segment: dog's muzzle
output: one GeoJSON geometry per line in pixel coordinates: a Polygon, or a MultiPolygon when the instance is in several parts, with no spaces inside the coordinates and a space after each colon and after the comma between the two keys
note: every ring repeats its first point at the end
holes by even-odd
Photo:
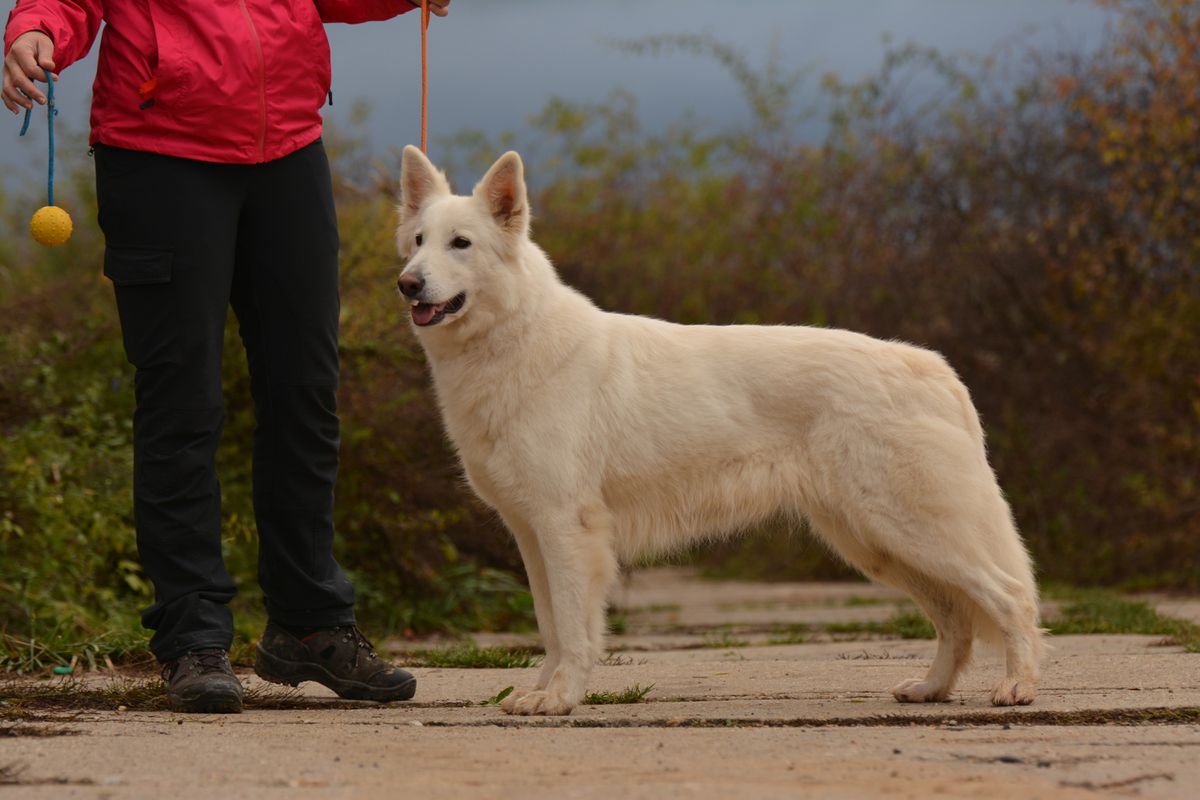
{"type": "Polygon", "coordinates": [[[413,322],[418,326],[425,327],[437,324],[447,316],[458,312],[463,308],[466,298],[465,291],[446,301],[438,302],[430,302],[424,297],[425,281],[422,275],[405,273],[401,275],[397,282],[400,291],[410,303],[413,322]]]}

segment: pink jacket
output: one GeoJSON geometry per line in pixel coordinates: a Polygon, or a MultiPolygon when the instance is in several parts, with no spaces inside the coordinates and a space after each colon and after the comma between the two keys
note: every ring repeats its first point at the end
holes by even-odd
{"type": "Polygon", "coordinates": [[[44,0],[17,0],[5,30],[4,53],[18,36],[33,29],[43,31],[53,40],[55,68],[60,72],[87,54],[103,19],[105,23],[93,92],[90,142],[207,161],[244,164],[266,162],[288,154],[320,137],[322,126],[320,111],[330,89],[330,51],[322,22],[360,22],[390,18],[416,7],[406,0],[44,0]]]}

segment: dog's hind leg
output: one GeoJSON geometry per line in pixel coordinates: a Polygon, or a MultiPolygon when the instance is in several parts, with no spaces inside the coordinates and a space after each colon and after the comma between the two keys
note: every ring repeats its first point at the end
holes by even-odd
{"type": "MultiPolygon", "coordinates": [[[[933,622],[938,636],[937,652],[925,678],[906,679],[891,689],[893,694],[900,702],[935,702],[945,700],[952,691],[959,675],[970,659],[974,635],[972,604],[961,592],[931,578],[909,565],[864,546],[862,537],[851,534],[847,521],[833,515],[812,514],[810,519],[816,531],[826,539],[846,561],[876,581],[900,590],[909,595],[933,622]]],[[[861,525],[872,525],[872,521],[862,520],[861,525]]]]}
{"type": "MultiPolygon", "coordinates": [[[[853,516],[860,544],[838,548],[867,575],[911,594],[932,618],[940,636],[940,648],[920,693],[937,689],[937,676],[950,675],[949,682],[970,653],[970,645],[960,640],[978,634],[1003,640],[1007,674],[991,695],[995,705],[1027,705],[1034,701],[1043,636],[1038,625],[1037,591],[1030,565],[1005,507],[999,507],[1004,528],[995,530],[996,518],[985,518],[981,515],[949,515],[945,518],[907,519],[901,509],[886,517],[862,511],[853,516]],[[951,631],[964,631],[961,638],[951,631]]],[[[897,699],[919,699],[900,694],[914,694],[912,686],[899,685],[895,691],[897,699]]]]}
{"type": "Polygon", "coordinates": [[[995,688],[992,695],[992,704],[1000,706],[1031,704],[1035,697],[1043,644],[1041,628],[1038,623],[1037,596],[1029,589],[1028,582],[1020,580],[993,566],[970,579],[963,588],[978,607],[985,629],[998,631],[1004,643],[1006,662],[1006,675],[995,688]]]}
{"type": "Polygon", "coordinates": [[[598,504],[580,506],[545,515],[532,523],[544,561],[558,644],[558,661],[544,686],[517,699],[512,705],[512,714],[568,714],[583,698],[590,672],[602,649],[607,599],[617,576],[617,562],[612,545],[612,525],[607,510],[598,504]]]}
{"type": "MultiPolygon", "coordinates": [[[[869,437],[840,437],[840,461],[824,483],[818,508],[833,519],[831,540],[846,557],[868,575],[896,585],[920,598],[923,584],[941,588],[941,603],[930,597],[922,603],[942,634],[960,628],[1005,642],[1007,675],[994,691],[992,701],[998,705],[1028,704],[1034,699],[1041,647],[1036,590],[1031,564],[985,456],[978,432],[958,430],[936,420],[915,420],[869,437]],[[949,622],[939,605],[954,609],[953,614],[969,615],[969,621],[949,622]]],[[[958,662],[953,649],[935,659],[935,670],[951,671],[958,662]]]]}
{"type": "Polygon", "coordinates": [[[987,638],[1000,638],[1003,642],[1006,660],[1006,676],[992,692],[993,705],[1024,705],[1034,702],[1043,642],[1039,625],[1036,593],[1032,588],[1032,578],[1021,580],[1009,574],[994,564],[967,564],[947,553],[942,553],[922,565],[922,569],[938,575],[964,596],[956,609],[969,612],[978,631],[987,638]]]}
{"type": "Polygon", "coordinates": [[[881,580],[908,592],[933,623],[937,633],[937,651],[926,676],[904,680],[892,688],[892,693],[899,702],[935,702],[947,700],[958,678],[970,659],[974,636],[972,604],[962,593],[948,588],[904,567],[887,570],[881,580]]]}
{"type": "Polygon", "coordinates": [[[1039,625],[1037,591],[1030,563],[1011,520],[1007,506],[996,491],[992,501],[971,509],[971,513],[958,514],[904,531],[916,547],[898,548],[897,552],[922,574],[936,576],[938,582],[963,596],[957,607],[969,610],[977,631],[988,639],[1002,639],[1006,658],[1006,676],[993,691],[992,702],[996,705],[1025,705],[1034,701],[1043,643],[1039,625]]]}

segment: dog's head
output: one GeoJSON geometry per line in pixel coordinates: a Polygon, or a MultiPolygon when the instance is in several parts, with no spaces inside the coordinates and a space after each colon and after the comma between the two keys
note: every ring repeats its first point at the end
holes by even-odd
{"type": "Polygon", "coordinates": [[[446,179],[417,147],[407,146],[402,155],[401,201],[397,234],[398,253],[408,261],[398,281],[399,290],[410,305],[413,325],[420,330],[462,325],[464,320],[488,304],[511,302],[503,278],[528,235],[530,216],[522,162],[518,154],[510,151],[499,158],[468,197],[453,195],[446,179]]]}

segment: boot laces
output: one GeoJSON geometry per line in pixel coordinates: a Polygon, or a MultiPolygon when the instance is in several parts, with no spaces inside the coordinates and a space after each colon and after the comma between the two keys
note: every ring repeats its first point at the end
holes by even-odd
{"type": "Polygon", "coordinates": [[[227,657],[224,650],[216,649],[205,649],[207,650],[190,651],[178,659],[164,664],[161,674],[164,680],[169,680],[186,659],[192,661],[188,668],[202,675],[217,672],[227,672],[227,657]]]}
{"type": "Polygon", "coordinates": [[[353,642],[355,646],[355,654],[353,666],[357,667],[359,663],[359,658],[365,650],[368,661],[376,660],[377,656],[373,645],[356,625],[352,625],[344,629],[346,633],[343,640],[353,642]]]}

